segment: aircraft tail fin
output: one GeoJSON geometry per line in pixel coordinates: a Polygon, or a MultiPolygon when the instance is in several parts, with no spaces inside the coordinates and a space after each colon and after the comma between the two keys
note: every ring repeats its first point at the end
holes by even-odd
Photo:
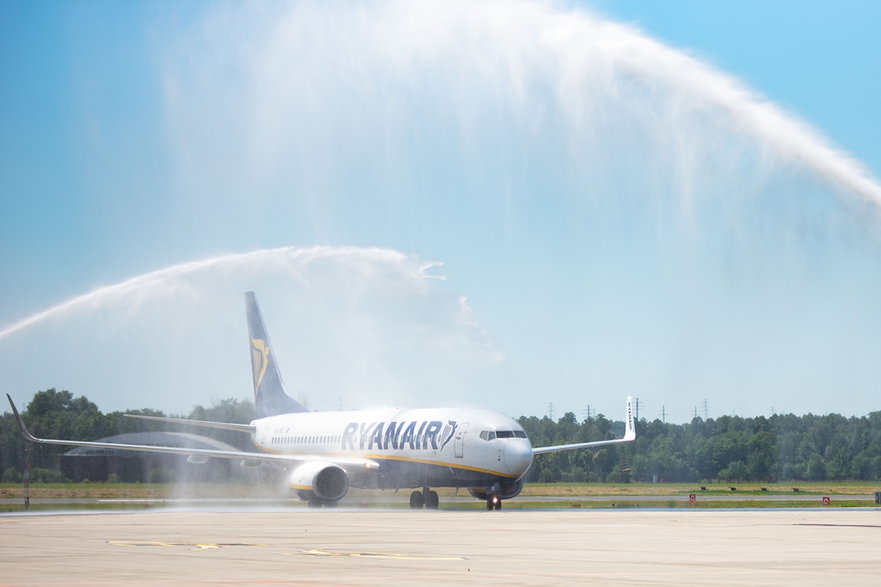
{"type": "Polygon", "coordinates": [[[285,413],[304,412],[310,411],[287,394],[271,348],[270,342],[254,292],[247,292],[245,294],[255,398],[256,418],[262,418],[285,413]]]}

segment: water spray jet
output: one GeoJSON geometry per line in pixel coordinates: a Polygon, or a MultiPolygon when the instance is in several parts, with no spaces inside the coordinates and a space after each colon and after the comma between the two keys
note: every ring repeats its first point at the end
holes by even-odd
{"type": "Polygon", "coordinates": [[[181,264],[155,271],[76,297],[10,325],[0,332],[0,344],[6,343],[5,359],[16,365],[17,376],[51,374],[107,409],[155,407],[187,413],[194,404],[234,397],[249,397],[247,354],[242,349],[246,337],[240,310],[242,292],[256,288],[278,321],[276,340],[292,373],[291,392],[323,409],[390,401],[406,403],[416,389],[430,394],[436,385],[451,385],[452,379],[442,373],[495,364],[503,357],[475,321],[462,297],[437,287],[445,278],[431,271],[439,264],[388,249],[345,247],[285,247],[227,255],[181,264]],[[84,376],[75,365],[94,364],[97,368],[84,376]],[[55,357],[38,368],[32,364],[47,356],[55,357]],[[39,343],[39,356],[27,351],[39,343]],[[419,381],[427,376],[437,379],[433,384],[419,381]],[[452,363],[463,369],[450,369],[452,363]]]}

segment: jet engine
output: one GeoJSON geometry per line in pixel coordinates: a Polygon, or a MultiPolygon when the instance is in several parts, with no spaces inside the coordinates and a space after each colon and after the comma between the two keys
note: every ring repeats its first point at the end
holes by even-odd
{"type": "Polygon", "coordinates": [[[349,483],[347,475],[343,468],[332,463],[317,461],[306,461],[295,468],[290,477],[289,482],[290,487],[297,490],[301,498],[311,502],[316,498],[328,502],[335,502],[342,498],[346,495],[349,483]]]}

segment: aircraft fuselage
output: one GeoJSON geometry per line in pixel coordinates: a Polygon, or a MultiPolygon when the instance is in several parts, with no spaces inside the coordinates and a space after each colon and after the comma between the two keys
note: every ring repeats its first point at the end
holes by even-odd
{"type": "Polygon", "coordinates": [[[510,418],[488,410],[464,408],[409,409],[383,408],[373,410],[318,412],[279,415],[255,420],[254,444],[262,451],[277,454],[307,454],[330,460],[352,458],[368,459],[379,464],[378,472],[359,476],[357,468],[346,468],[352,486],[383,488],[426,487],[454,487],[485,488],[497,483],[509,484],[525,474],[532,462],[532,447],[521,426],[510,418]]]}

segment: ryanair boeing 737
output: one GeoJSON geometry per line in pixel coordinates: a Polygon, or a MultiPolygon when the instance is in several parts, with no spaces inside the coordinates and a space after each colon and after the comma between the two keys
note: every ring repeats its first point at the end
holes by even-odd
{"type": "Polygon", "coordinates": [[[432,487],[467,488],[473,497],[486,501],[487,509],[501,509],[501,500],[514,498],[521,492],[524,477],[536,454],[590,448],[634,441],[636,436],[630,396],[627,400],[624,437],[617,439],[533,448],[522,427],[512,419],[493,411],[469,408],[381,409],[352,411],[312,412],[286,394],[254,293],[248,291],[246,300],[257,419],[248,424],[240,424],[145,416],[134,417],[249,433],[260,453],[36,438],[29,433],[9,395],[9,401],[23,436],[30,442],[188,455],[190,462],[205,462],[209,457],[278,465],[288,473],[288,486],[313,507],[334,507],[346,494],[349,487],[390,489],[413,488],[409,505],[415,509],[437,509],[439,499],[432,487]]]}

